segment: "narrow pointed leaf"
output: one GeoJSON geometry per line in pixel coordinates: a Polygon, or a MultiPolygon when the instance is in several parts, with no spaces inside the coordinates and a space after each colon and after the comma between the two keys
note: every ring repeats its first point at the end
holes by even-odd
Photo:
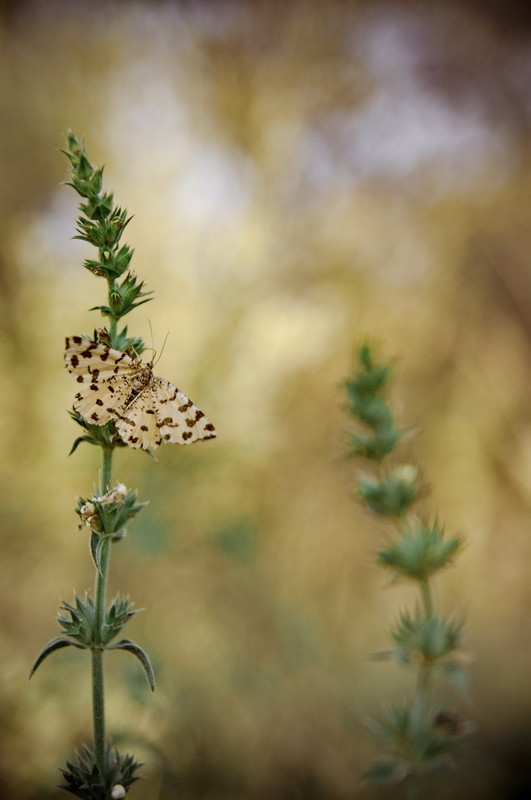
{"type": "Polygon", "coordinates": [[[154,672],[149,658],[140,646],[127,639],[123,639],[108,646],[107,649],[120,649],[128,651],[137,657],[141,663],[145,671],[151,690],[154,691],[155,687],[155,683],[154,672]]]}
{"type": "Polygon", "coordinates": [[[112,538],[112,534],[101,535],[93,531],[91,536],[90,543],[90,549],[93,560],[97,570],[101,573],[100,563],[101,549],[105,541],[112,538]]]}
{"type": "Polygon", "coordinates": [[[133,304],[132,307],[132,308],[136,308],[143,304],[147,303],[154,299],[155,298],[149,298],[142,300],[133,304]]]}
{"type": "Polygon", "coordinates": [[[52,640],[45,645],[37,657],[30,671],[29,678],[31,678],[34,673],[46,657],[57,650],[69,646],[73,646],[79,649],[86,649],[85,646],[70,639],[62,636],[52,640]]]}
{"type": "Polygon", "coordinates": [[[93,443],[95,442],[91,439],[92,438],[86,436],[82,436],[77,438],[72,446],[71,450],[69,451],[68,455],[72,455],[76,450],[80,443],[84,442],[93,443]]]}

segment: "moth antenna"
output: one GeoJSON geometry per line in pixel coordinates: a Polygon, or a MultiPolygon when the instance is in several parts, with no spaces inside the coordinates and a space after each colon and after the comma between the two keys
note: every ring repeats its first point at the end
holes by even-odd
{"type": "Polygon", "coordinates": [[[154,367],[156,365],[162,356],[167,340],[169,336],[169,332],[168,332],[165,337],[163,343],[160,353],[156,359],[154,363],[154,367]]]}
{"type": "MultiPolygon", "coordinates": [[[[156,349],[154,346],[154,341],[152,325],[150,320],[148,318],[148,322],[150,330],[150,334],[152,342],[152,346],[150,347],[144,347],[144,350],[151,350],[154,354],[154,359],[156,355],[156,349]]],[[[157,363],[159,359],[155,359],[157,360],[155,361],[150,362],[152,367],[153,365],[157,363]]]]}

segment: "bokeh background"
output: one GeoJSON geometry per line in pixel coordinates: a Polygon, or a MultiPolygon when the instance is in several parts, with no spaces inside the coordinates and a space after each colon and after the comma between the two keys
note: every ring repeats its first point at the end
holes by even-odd
{"type": "Polygon", "coordinates": [[[106,164],[106,185],[134,216],[125,238],[136,250],[134,265],[157,299],[129,316],[130,330],[157,346],[170,334],[157,370],[188,393],[216,424],[220,439],[190,448],[162,447],[157,462],[132,450],[118,452],[114,475],[151,502],[113,553],[111,595],[120,589],[144,609],[127,632],[152,655],[159,686],[152,697],[137,662],[122,652],[107,660],[109,727],[119,745],[146,761],[145,779],[130,796],[141,799],[337,800],[401,796],[400,787],[383,791],[364,786],[359,776],[380,750],[365,727],[366,719],[411,690],[412,676],[395,665],[371,662],[370,653],[386,648],[389,625],[411,597],[409,587],[389,586],[373,560],[388,531],[358,506],[353,495],[359,467],[345,456],[349,425],[342,385],[352,370],[356,346],[367,336],[397,365],[392,397],[401,423],[416,428],[401,454],[419,464],[431,489],[424,508],[467,539],[467,549],[437,584],[439,608],[465,614],[471,693],[464,699],[443,688],[446,701],[478,724],[453,772],[434,780],[429,798],[526,798],[531,796],[531,259],[531,8],[527,2],[303,2],[24,2],[0,4],[0,213],[1,523],[0,794],[10,800],[58,799],[58,767],[91,733],[88,661],[81,652],[62,651],[46,661],[28,685],[27,671],[40,647],[59,632],[54,618],[60,602],[91,587],[93,576],[85,531],[78,532],[74,498],[91,494],[98,476],[99,454],[88,446],[66,457],[77,430],[67,415],[74,386],[62,363],[63,337],[98,326],[104,284],[80,267],[90,248],[73,239],[77,202],[60,149],[67,127],[84,136],[92,163],[106,164]]]}

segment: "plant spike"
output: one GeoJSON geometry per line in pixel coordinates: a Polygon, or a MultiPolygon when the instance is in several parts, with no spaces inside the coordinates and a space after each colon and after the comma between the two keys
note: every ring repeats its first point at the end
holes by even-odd
{"type": "Polygon", "coordinates": [[[421,784],[426,773],[437,766],[449,766],[462,737],[474,727],[451,710],[439,705],[435,689],[435,677],[443,676],[461,691],[466,691],[465,655],[462,648],[462,620],[438,616],[434,610],[432,580],[438,572],[452,563],[462,546],[461,537],[446,538],[438,521],[430,522],[414,511],[421,494],[418,468],[410,463],[400,463],[387,467],[389,457],[406,431],[397,429],[386,391],[392,372],[391,365],[378,363],[370,346],[364,343],[358,354],[359,366],[355,375],[345,386],[351,415],[366,431],[352,434],[349,443],[351,455],[366,459],[375,469],[358,480],[357,494],[369,512],[394,522],[397,533],[393,543],[378,552],[377,562],[395,575],[395,580],[406,580],[417,586],[419,593],[418,601],[413,610],[401,612],[391,633],[392,649],[375,655],[377,659],[391,659],[410,668],[415,673],[415,687],[410,701],[392,708],[377,722],[372,723],[371,728],[384,745],[386,755],[374,763],[365,773],[366,780],[381,782],[404,782],[409,800],[421,798],[421,784]],[[443,724],[451,718],[455,724],[443,724]]]}
{"type": "Polygon", "coordinates": [[[76,335],[67,339],[66,366],[76,379],[78,390],[70,416],[82,431],[73,444],[71,454],[83,443],[101,447],[102,457],[99,489],[90,497],[79,497],[76,509],[80,529],[87,529],[95,573],[94,597],[87,593],[83,600],[76,596],[73,603],[64,602],[58,618],[62,633],[43,647],[31,668],[30,677],[49,655],[71,646],[91,653],[94,748],[83,747],[62,771],[65,791],[85,800],[121,800],[138,777],[139,762],[113,748],[106,732],[103,657],[106,651],[123,650],[136,657],[145,673],[151,690],[155,689],[155,677],[149,658],[139,645],[127,638],[117,638],[126,624],[136,613],[128,599],[118,596],[107,606],[107,583],[112,545],[125,537],[127,524],[146,504],[137,502],[137,494],[120,483],[113,484],[112,469],[114,448],[142,446],[148,453],[164,440],[183,443],[216,437],[214,427],[188,398],[164,379],[153,376],[150,363],[142,364],[139,357],[146,346],[140,337],[129,337],[127,326],[120,327],[122,318],[152,298],[130,267],[133,250],[120,240],[130,220],[127,210],[115,205],[114,194],[102,191],[104,167],[94,168],[88,158],[83,143],[69,130],[64,152],[70,162],[73,179],[68,183],[81,197],[76,237],[97,247],[97,257],[85,260],[82,266],[93,275],[105,279],[107,297],[105,303],[94,308],[108,320],[108,327],[96,327],[92,335],[76,335]]]}

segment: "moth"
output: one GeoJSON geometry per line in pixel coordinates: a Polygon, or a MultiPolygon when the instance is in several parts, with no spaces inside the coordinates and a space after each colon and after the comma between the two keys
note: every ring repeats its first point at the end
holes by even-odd
{"type": "Polygon", "coordinates": [[[68,370],[82,386],[75,396],[73,406],[76,411],[92,424],[101,425],[113,421],[122,440],[130,447],[154,450],[163,442],[185,444],[217,437],[215,428],[202,411],[197,408],[187,396],[168,381],[153,374],[153,360],[145,363],[105,344],[96,342],[82,336],[71,336],[66,339],[65,362],[68,370]]]}

